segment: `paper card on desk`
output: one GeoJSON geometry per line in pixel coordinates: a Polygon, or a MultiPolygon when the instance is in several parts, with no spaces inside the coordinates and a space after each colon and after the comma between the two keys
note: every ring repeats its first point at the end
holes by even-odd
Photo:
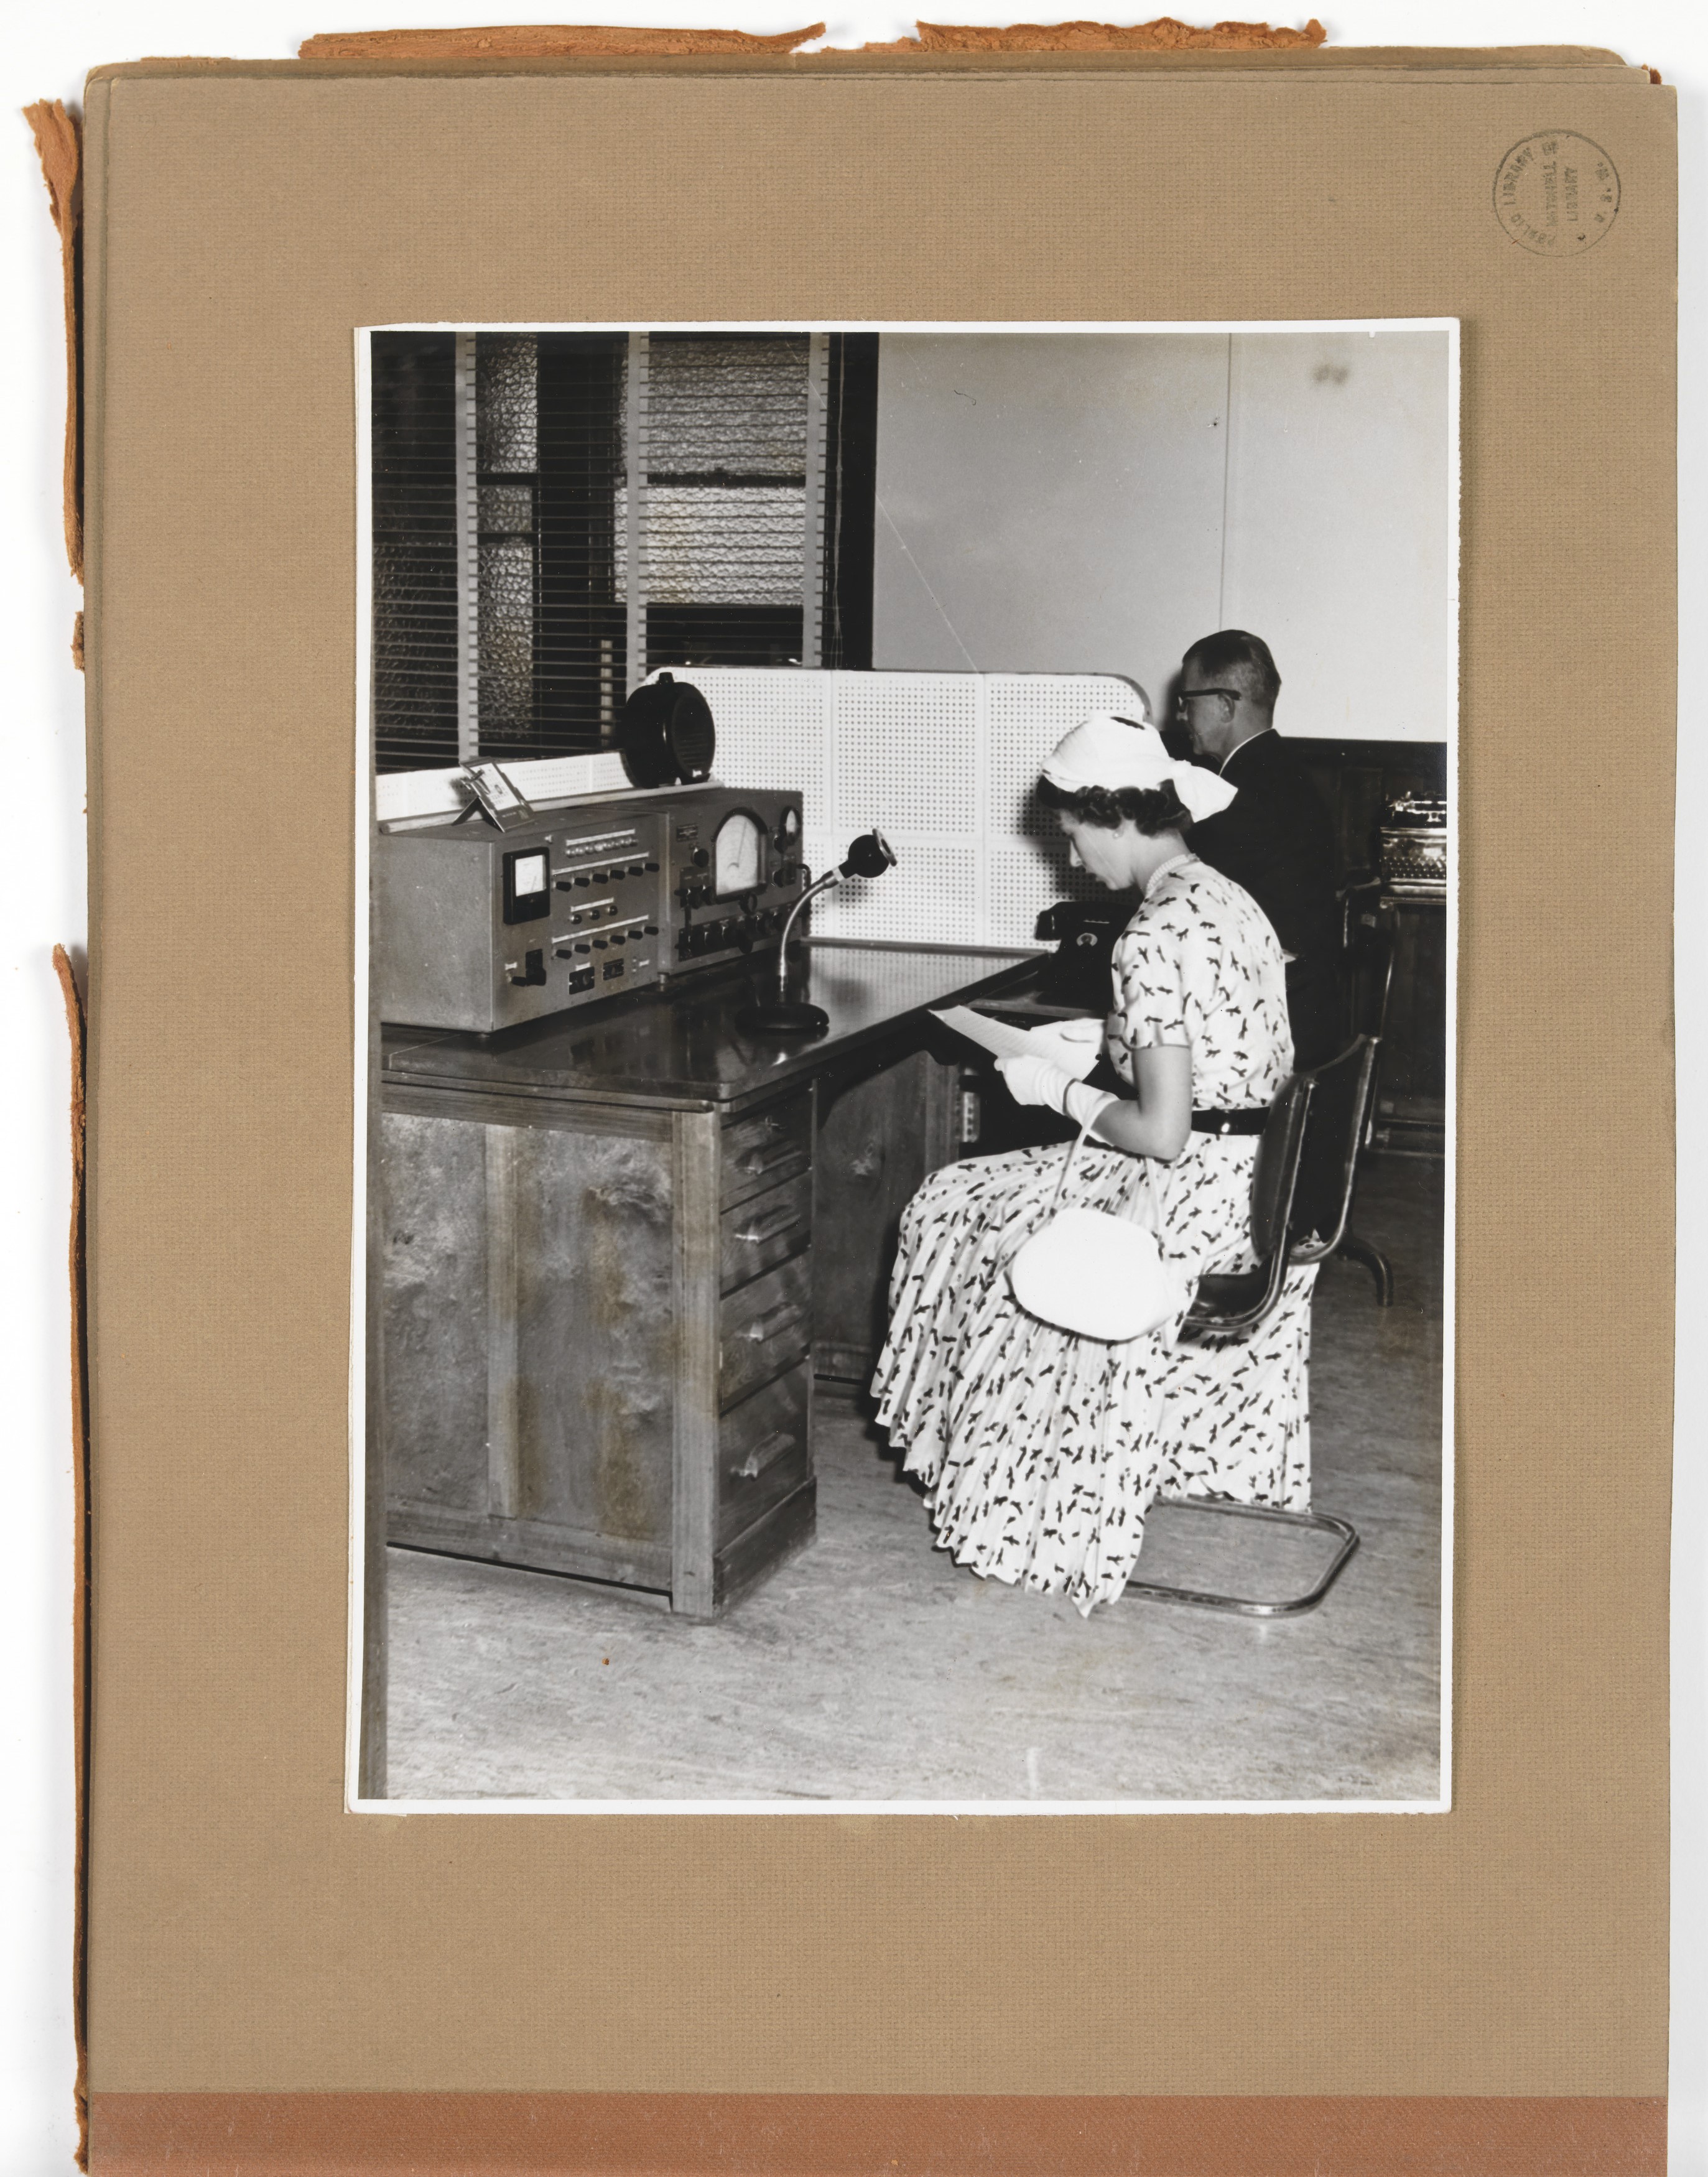
{"type": "Polygon", "coordinates": [[[1035,1050],[1028,1032],[962,1007],[952,1007],[933,1012],[932,1018],[1000,1058],[1026,1055],[1035,1050]]]}

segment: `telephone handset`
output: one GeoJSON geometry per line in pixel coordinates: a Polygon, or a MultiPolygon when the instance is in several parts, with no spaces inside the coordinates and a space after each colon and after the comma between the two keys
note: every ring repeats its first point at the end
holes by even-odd
{"type": "Polygon", "coordinates": [[[1058,948],[1044,964],[1038,989],[1038,996],[1050,1003],[1078,1007],[1090,1012],[1106,1012],[1110,1002],[1110,958],[1115,941],[1137,909],[1137,894],[1110,894],[1097,900],[1059,900],[1039,914],[1034,934],[1039,940],[1053,943],[1058,948]]]}

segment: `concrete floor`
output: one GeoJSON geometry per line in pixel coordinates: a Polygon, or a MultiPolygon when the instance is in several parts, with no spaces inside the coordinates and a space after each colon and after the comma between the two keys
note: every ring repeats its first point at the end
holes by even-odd
{"type": "MultiPolygon", "coordinates": [[[[818,1539],[714,1625],[694,1624],[614,1590],[422,1553],[391,1552],[390,1787],[392,1797],[822,1801],[1422,1800],[1438,1792],[1442,1398],[1441,1166],[1390,1157],[1367,1167],[1356,1225],[1394,1261],[1397,1303],[1378,1311],[1367,1272],[1336,1261],[1320,1275],[1314,1312],[1312,1384],[1315,1504],[1354,1520],[1363,1546],[1317,1613],[1269,1623],[1128,1597],[1083,1621],[1071,1606],[980,1580],[934,1549],[925,1509],[854,1397],[820,1386],[818,1539]]],[[[1164,1507],[1152,1515],[1143,1574],[1269,1596],[1299,1590],[1334,1545],[1326,1538],[1164,1507]]]]}

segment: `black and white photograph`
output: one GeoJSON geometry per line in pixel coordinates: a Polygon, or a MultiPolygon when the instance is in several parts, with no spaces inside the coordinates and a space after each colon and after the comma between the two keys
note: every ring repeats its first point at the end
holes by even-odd
{"type": "Polygon", "coordinates": [[[350,1799],[402,1811],[1434,1812],[1449,1805],[1459,349],[1452,319],[1176,325],[582,326],[374,326],[359,334],[358,854],[372,899],[357,981],[372,1058],[353,1133],[357,1170],[350,1799]],[[384,1785],[361,1775],[362,1716],[385,1719],[384,1785]]]}

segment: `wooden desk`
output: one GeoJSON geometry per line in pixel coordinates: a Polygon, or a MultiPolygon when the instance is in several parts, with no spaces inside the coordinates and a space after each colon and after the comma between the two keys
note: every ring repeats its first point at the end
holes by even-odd
{"type": "Polygon", "coordinates": [[[395,1543],[598,1579],[667,1595],[675,1611],[708,1618],[814,1532],[813,1372],[862,1377],[881,1330],[887,1249],[900,1208],[927,1171],[956,1154],[958,1067],[930,1055],[923,1012],[1025,981],[1033,964],[1012,954],[816,944],[808,950],[810,996],[831,1013],[830,1030],[815,1041],[763,1039],[734,1027],[750,978],[731,970],[488,1038],[389,1028],[382,1039],[381,1185],[385,1238],[384,1405],[389,1538],[395,1543]]]}

